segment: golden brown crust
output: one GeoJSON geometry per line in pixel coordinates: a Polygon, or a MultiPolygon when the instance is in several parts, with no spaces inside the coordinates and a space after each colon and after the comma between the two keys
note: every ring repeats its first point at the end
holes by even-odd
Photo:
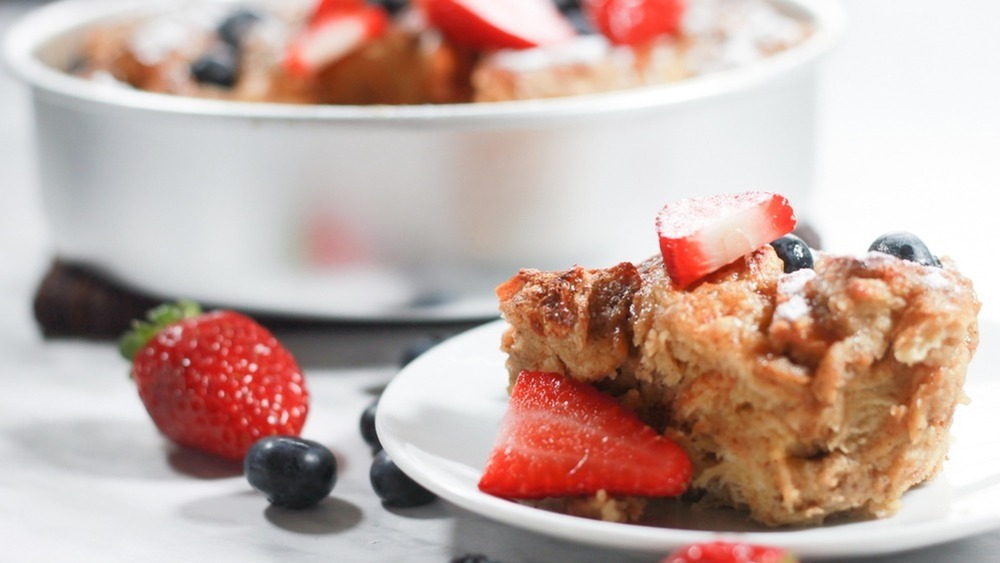
{"type": "Polygon", "coordinates": [[[706,493],[705,501],[747,509],[753,519],[768,525],[819,523],[833,514],[852,512],[882,517],[894,513],[903,492],[937,474],[946,456],[950,423],[956,405],[962,401],[965,371],[978,342],[977,316],[979,305],[971,284],[946,258],[943,268],[933,268],[874,253],[859,257],[818,254],[815,269],[785,275],[771,247],[764,247],[684,291],[674,288],[657,257],[635,267],[640,284],[628,284],[620,299],[631,302],[627,316],[615,315],[616,335],[632,334],[627,345],[610,338],[593,338],[580,320],[592,317],[585,298],[601,280],[616,279],[628,266],[616,266],[617,275],[605,270],[520,274],[500,292],[502,314],[512,324],[501,346],[510,355],[509,369],[552,369],[595,384],[684,445],[696,467],[694,487],[706,493]],[[559,295],[555,303],[575,305],[570,315],[535,313],[541,300],[523,299],[527,295],[559,295]]]}
{"type": "Polygon", "coordinates": [[[429,78],[434,67],[432,55],[421,51],[419,36],[403,30],[392,28],[379,38],[371,40],[340,60],[322,69],[310,84],[314,103],[352,105],[387,104],[391,105],[437,103],[455,100],[456,94],[449,90],[445,91],[443,84],[451,84],[451,75],[435,77],[439,82],[432,82],[429,78]]]}
{"type": "Polygon", "coordinates": [[[512,326],[504,336],[505,348],[509,354],[508,367],[513,378],[522,369],[557,371],[585,381],[592,381],[614,376],[617,367],[631,356],[632,329],[628,319],[632,297],[640,284],[639,273],[633,264],[623,263],[606,270],[591,271],[578,267],[562,272],[547,272],[525,269],[497,288],[501,311],[512,326]]]}

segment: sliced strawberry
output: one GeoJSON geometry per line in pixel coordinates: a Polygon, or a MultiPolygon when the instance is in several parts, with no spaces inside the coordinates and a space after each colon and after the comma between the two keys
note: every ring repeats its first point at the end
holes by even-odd
{"type": "Polygon", "coordinates": [[[716,541],[686,546],[675,551],[663,559],[661,563],[797,563],[797,557],[779,548],[734,542],[716,541]]]}
{"type": "Polygon", "coordinates": [[[792,231],[796,224],[795,215],[786,198],[770,192],[749,191],[737,194],[729,194],[680,200],[665,206],[657,216],[657,228],[664,264],[670,277],[679,287],[683,288],[764,245],[792,231]]]}
{"type": "Polygon", "coordinates": [[[352,11],[363,8],[366,4],[366,0],[319,0],[313,11],[311,21],[315,21],[324,17],[325,15],[337,12],[352,11]]]}
{"type": "Polygon", "coordinates": [[[572,38],[576,33],[572,25],[558,10],[552,0],[424,0],[423,7],[429,22],[440,30],[442,34],[455,44],[477,50],[489,50],[505,48],[521,49],[562,42],[572,38]]]}
{"type": "Polygon", "coordinates": [[[684,0],[584,0],[583,5],[585,12],[597,30],[615,44],[634,45],[645,44],[659,36],[679,33],[685,6],[684,0]]]}
{"type": "Polygon", "coordinates": [[[524,499],[593,494],[603,489],[612,494],[651,496],[673,496],[684,492],[693,472],[690,460],[678,445],[659,434],[614,400],[591,386],[554,373],[525,371],[520,373],[512,390],[508,410],[502,421],[496,441],[479,484],[480,491],[505,498],[524,499]]]}
{"type": "Polygon", "coordinates": [[[381,7],[364,5],[352,7],[342,5],[348,0],[337,0],[337,2],[327,2],[320,5],[306,29],[289,44],[284,63],[288,73],[298,76],[310,76],[322,68],[345,56],[369,40],[380,36],[386,28],[388,20],[386,12],[381,7]]]}

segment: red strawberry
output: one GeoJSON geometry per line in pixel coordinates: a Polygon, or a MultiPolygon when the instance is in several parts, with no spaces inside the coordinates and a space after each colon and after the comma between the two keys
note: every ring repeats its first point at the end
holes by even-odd
{"type": "Polygon", "coordinates": [[[737,194],[730,194],[680,200],[665,206],[657,216],[657,228],[664,264],[670,277],[678,286],[683,288],[726,265],[792,231],[797,223],[794,213],[785,197],[767,192],[750,191],[737,194]]]}
{"type": "Polygon", "coordinates": [[[524,371],[519,374],[511,393],[509,405],[479,484],[479,490],[501,497],[523,499],[593,494],[601,490],[614,494],[653,496],[671,496],[681,494],[688,485],[692,471],[690,459],[678,445],[657,433],[609,396],[584,383],[553,373],[524,371]]]}
{"type": "Polygon", "coordinates": [[[299,435],[308,413],[308,394],[302,372],[291,354],[264,328],[248,317],[231,311],[202,312],[195,304],[182,303],[177,305],[164,305],[150,311],[147,322],[136,321],[120,343],[121,354],[132,361],[132,375],[137,385],[139,395],[154,423],[162,433],[178,444],[240,461],[255,440],[268,435],[299,435]]]}
{"type": "Polygon", "coordinates": [[[595,27],[599,31],[613,43],[633,46],[647,43],[659,36],[678,33],[685,7],[685,0],[584,0],[583,4],[585,12],[595,27]]]}
{"type": "Polygon", "coordinates": [[[573,37],[576,33],[571,23],[561,15],[552,0],[424,0],[422,5],[429,22],[454,44],[478,50],[488,50],[505,48],[520,49],[562,42],[573,37]]]}
{"type": "Polygon", "coordinates": [[[333,2],[324,2],[319,5],[306,29],[290,43],[285,54],[284,67],[289,74],[305,77],[311,76],[322,68],[336,61],[362,45],[367,41],[381,35],[387,27],[388,15],[383,8],[362,4],[354,5],[353,1],[337,0],[333,2]]]}
{"type": "Polygon", "coordinates": [[[690,545],[677,550],[666,557],[661,563],[796,563],[797,559],[791,554],[779,548],[731,542],[718,541],[706,543],[690,545]]]}
{"type": "Polygon", "coordinates": [[[314,9],[311,20],[314,21],[322,17],[327,14],[340,11],[350,11],[362,8],[366,5],[366,0],[319,0],[314,9]]]}

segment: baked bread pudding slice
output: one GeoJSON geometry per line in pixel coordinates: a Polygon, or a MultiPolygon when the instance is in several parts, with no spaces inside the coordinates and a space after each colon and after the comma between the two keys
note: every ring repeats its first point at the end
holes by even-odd
{"type": "MultiPolygon", "coordinates": [[[[948,258],[935,259],[918,240],[901,244],[897,233],[862,255],[838,255],[794,245],[798,255],[779,243],[763,245],[681,288],[659,255],[639,264],[623,263],[607,269],[574,268],[556,273],[524,269],[497,289],[501,311],[509,325],[501,344],[512,380],[524,370],[556,372],[600,390],[686,450],[693,465],[691,489],[703,502],[746,510],[752,519],[769,526],[817,524],[834,515],[892,516],[904,492],[938,474],[946,458],[953,412],[966,399],[962,389],[967,367],[978,344],[978,301],[971,283],[948,258]],[[802,248],[809,259],[802,268],[802,248]]],[[[548,500],[546,505],[572,511],[580,498],[548,500]]],[[[642,518],[633,509],[627,519],[642,518]]]]}

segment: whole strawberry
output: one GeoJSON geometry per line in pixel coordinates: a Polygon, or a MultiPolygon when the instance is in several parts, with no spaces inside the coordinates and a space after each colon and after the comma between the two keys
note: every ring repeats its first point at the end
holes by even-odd
{"type": "Polygon", "coordinates": [[[667,556],[661,563],[797,563],[797,558],[783,549],[767,546],[754,545],[737,542],[716,541],[689,545],[679,549],[667,556]]]}
{"type": "Polygon", "coordinates": [[[299,435],[308,413],[308,394],[302,372],[292,355],[263,327],[248,317],[232,311],[203,312],[192,302],[158,306],[147,314],[147,321],[135,321],[131,331],[124,335],[119,344],[122,355],[132,361],[132,372],[141,400],[158,429],[177,444],[241,461],[253,442],[266,435],[299,435]]]}

